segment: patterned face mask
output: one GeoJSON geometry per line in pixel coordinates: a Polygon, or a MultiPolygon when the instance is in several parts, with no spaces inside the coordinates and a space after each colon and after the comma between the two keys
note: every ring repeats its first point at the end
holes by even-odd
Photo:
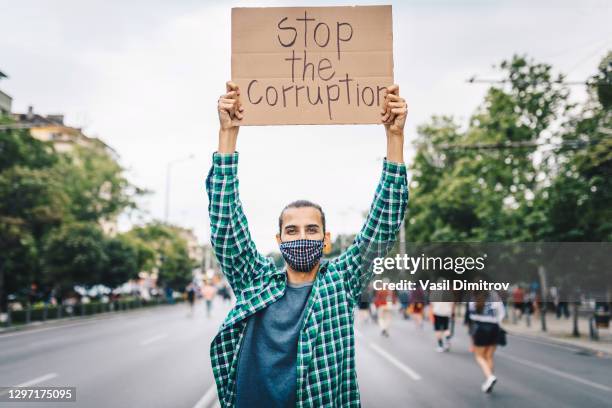
{"type": "Polygon", "coordinates": [[[286,262],[293,270],[303,272],[310,272],[323,255],[324,240],[310,240],[302,239],[292,241],[282,242],[279,247],[282,254],[286,262]]]}

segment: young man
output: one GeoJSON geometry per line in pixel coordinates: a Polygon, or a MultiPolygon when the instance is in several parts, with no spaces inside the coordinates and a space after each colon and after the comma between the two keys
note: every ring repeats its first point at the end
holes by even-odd
{"type": "MultiPolygon", "coordinates": [[[[432,317],[437,345],[436,351],[439,352],[450,351],[450,341],[452,334],[450,324],[453,318],[455,309],[455,305],[453,301],[453,293],[446,291],[431,291],[429,298],[430,312],[432,317]]],[[[444,282],[444,278],[438,278],[437,283],[441,284],[444,282]]]]}
{"type": "Polygon", "coordinates": [[[403,162],[404,128],[407,113],[406,104],[396,85],[388,87],[381,115],[387,137],[387,152],[380,181],[365,224],[350,247],[338,257],[330,261],[321,261],[323,247],[330,245],[330,234],[326,229],[324,213],[318,205],[304,200],[291,203],[281,212],[277,239],[287,267],[278,271],[273,262],[258,252],[251,238],[238,194],[236,143],[239,127],[232,124],[233,119],[241,120],[247,114],[240,104],[240,91],[236,85],[228,82],[226,92],[218,101],[220,126],[218,151],[213,155],[213,165],[207,178],[212,244],[223,271],[236,295],[236,305],[229,313],[211,345],[211,358],[220,403],[224,407],[360,407],[360,401],[355,369],[354,352],[353,310],[372,275],[373,257],[384,256],[393,244],[404,216],[408,198],[406,168],[403,162]]]}

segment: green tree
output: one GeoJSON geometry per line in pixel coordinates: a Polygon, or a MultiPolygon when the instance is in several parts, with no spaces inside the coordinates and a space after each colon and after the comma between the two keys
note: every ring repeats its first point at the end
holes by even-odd
{"type": "Polygon", "coordinates": [[[42,262],[46,275],[47,283],[55,286],[61,293],[75,285],[90,286],[101,282],[104,271],[108,264],[108,257],[105,251],[105,238],[99,226],[93,223],[72,223],[63,225],[45,236],[43,247],[42,262]]]}
{"type": "Polygon", "coordinates": [[[430,122],[419,127],[416,143],[416,155],[412,166],[411,195],[408,214],[407,238],[415,242],[454,242],[467,241],[492,242],[529,240],[529,232],[525,231],[519,209],[532,203],[539,184],[539,170],[534,163],[534,154],[539,143],[553,137],[555,124],[569,108],[567,101],[568,93],[561,76],[554,77],[550,65],[536,63],[521,56],[516,56],[498,66],[505,79],[501,86],[490,87],[483,103],[471,118],[465,129],[451,117],[433,117],[430,122]]]}
{"type": "Polygon", "coordinates": [[[196,265],[189,257],[187,244],[185,240],[180,236],[179,229],[162,223],[152,223],[141,227],[137,227],[128,232],[127,235],[135,239],[140,241],[140,253],[141,257],[140,261],[141,265],[147,267],[149,272],[157,271],[158,275],[158,284],[163,286],[166,285],[176,289],[184,287],[192,278],[192,273],[193,269],[196,265]]]}
{"type": "Polygon", "coordinates": [[[70,199],[69,209],[72,216],[75,220],[97,222],[103,219],[112,218],[127,209],[135,209],[134,198],[144,192],[132,185],[125,177],[123,168],[119,165],[114,157],[103,148],[94,145],[93,147],[76,146],[73,151],[63,155],[54,169],[56,177],[64,181],[64,190],[70,199]]]}
{"type": "Polygon", "coordinates": [[[554,176],[550,184],[539,192],[537,209],[544,214],[540,222],[539,237],[545,240],[556,241],[612,241],[612,150],[612,103],[611,99],[612,77],[612,53],[608,53],[601,63],[598,71],[589,81],[587,102],[565,124],[562,135],[563,144],[553,152],[554,176]]]}
{"type": "MultiPolygon", "coordinates": [[[[86,254],[91,265],[85,268],[84,255],[79,256],[78,251],[72,251],[67,242],[63,247],[60,237],[67,238],[67,234],[74,232],[83,245],[87,245],[87,239],[96,236],[100,221],[114,218],[123,211],[135,208],[134,198],[144,192],[129,183],[115,156],[103,145],[94,140],[87,146],[76,146],[68,153],[57,153],[50,143],[42,142],[32,137],[27,129],[17,129],[9,118],[3,117],[0,121],[3,126],[0,130],[0,266],[0,309],[6,310],[6,293],[16,293],[26,290],[33,281],[50,283],[57,281],[66,287],[75,279],[74,283],[92,282],[97,278],[114,284],[121,276],[132,275],[139,270],[132,265],[140,265],[141,251],[136,247],[132,248],[124,241],[111,240],[102,246],[103,254],[96,254],[98,248],[91,246],[86,254]],[[101,277],[99,264],[106,256],[106,250],[110,253],[110,269],[101,277]],[[68,250],[66,254],[52,254],[50,248],[68,250]],[[76,267],[84,267],[81,272],[77,272],[76,267]],[[128,256],[136,256],[136,260],[130,260],[128,256]]],[[[100,244],[106,243],[104,236],[100,244]]]]}
{"type": "MultiPolygon", "coordinates": [[[[32,168],[36,169],[49,167],[56,163],[57,157],[54,153],[53,147],[48,143],[42,142],[30,136],[29,131],[25,129],[16,129],[4,128],[0,130],[0,172],[11,167],[18,166],[32,168]]],[[[0,125],[9,125],[13,122],[6,117],[0,117],[0,125]]]]}
{"type": "MultiPolygon", "coordinates": [[[[39,240],[48,231],[60,224],[65,214],[67,198],[63,192],[62,185],[53,178],[50,171],[57,161],[52,146],[32,138],[26,130],[18,130],[3,128],[0,132],[0,311],[6,310],[7,302],[7,294],[27,289],[30,283],[40,278],[39,257],[39,240]]],[[[9,124],[8,119],[2,118],[0,124],[9,124]]]]}
{"type": "Polygon", "coordinates": [[[106,239],[104,250],[108,261],[102,271],[100,283],[112,288],[114,288],[131,279],[136,279],[139,271],[139,267],[138,244],[128,237],[124,235],[106,239]]]}

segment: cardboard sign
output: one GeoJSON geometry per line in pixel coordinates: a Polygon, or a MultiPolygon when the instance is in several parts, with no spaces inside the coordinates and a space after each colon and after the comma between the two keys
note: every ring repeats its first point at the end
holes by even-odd
{"type": "Polygon", "coordinates": [[[353,6],[343,7],[232,8],[232,79],[241,89],[240,101],[244,108],[244,119],[235,123],[243,125],[316,124],[369,124],[380,123],[380,111],[386,88],[393,82],[392,6],[353,6]]]}

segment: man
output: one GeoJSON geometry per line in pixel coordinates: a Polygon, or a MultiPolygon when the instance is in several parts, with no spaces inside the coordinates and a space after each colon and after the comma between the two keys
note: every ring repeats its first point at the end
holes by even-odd
{"type": "Polygon", "coordinates": [[[223,271],[236,295],[236,305],[229,313],[211,345],[211,358],[220,403],[224,407],[360,407],[354,358],[353,310],[372,275],[373,257],[384,256],[394,242],[404,216],[408,198],[406,168],[403,162],[404,130],[407,109],[396,85],[388,87],[381,115],[387,137],[387,155],[384,161],[382,175],[368,216],[363,227],[350,247],[338,257],[330,261],[321,261],[323,248],[330,245],[330,234],[326,229],[324,213],[318,205],[304,200],[291,203],[282,212],[279,219],[279,232],[276,237],[287,266],[278,271],[272,260],[259,254],[251,238],[238,194],[236,143],[239,127],[232,124],[233,119],[241,120],[247,113],[240,104],[240,88],[228,81],[225,94],[217,101],[220,124],[218,151],[213,155],[213,165],[207,178],[212,244],[223,271]]]}
{"type": "MultiPolygon", "coordinates": [[[[450,341],[452,336],[450,323],[453,318],[455,307],[451,293],[447,291],[436,291],[438,290],[430,292],[430,311],[433,322],[434,330],[437,343],[436,351],[439,352],[450,351],[450,341]]],[[[437,283],[442,284],[445,280],[441,277],[437,279],[437,283]]]]}

